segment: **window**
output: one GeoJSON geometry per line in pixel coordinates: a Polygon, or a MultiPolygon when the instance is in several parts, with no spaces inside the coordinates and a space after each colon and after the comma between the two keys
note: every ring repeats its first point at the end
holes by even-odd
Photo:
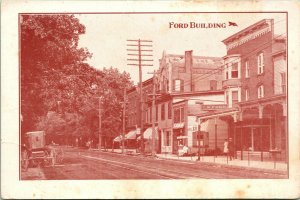
{"type": "Polygon", "coordinates": [[[171,140],[171,136],[170,131],[166,131],[165,134],[165,146],[170,146],[171,140]]]}
{"type": "Polygon", "coordinates": [[[174,80],[173,85],[173,91],[180,92],[180,91],[183,92],[184,90],[184,81],[179,79],[175,79],[177,80],[174,80]]]}
{"type": "Polygon", "coordinates": [[[250,71],[249,70],[249,61],[246,61],[245,64],[245,77],[248,78],[249,78],[250,71]]]}
{"type": "Polygon", "coordinates": [[[168,119],[171,119],[172,117],[172,107],[171,109],[172,105],[171,107],[171,102],[169,102],[168,105],[168,119]]]}
{"type": "Polygon", "coordinates": [[[152,119],[153,115],[152,117],[152,111],[153,107],[150,107],[150,115],[149,120],[150,118],[149,122],[152,123],[152,119]]]}
{"type": "Polygon", "coordinates": [[[257,64],[258,70],[258,74],[260,74],[264,72],[264,57],[263,53],[260,53],[257,57],[257,64]]]}
{"type": "Polygon", "coordinates": [[[182,106],[180,109],[180,122],[184,122],[184,109],[182,106]]]}
{"type": "Polygon", "coordinates": [[[226,103],[228,106],[229,108],[229,93],[230,92],[226,91],[226,103]]]}
{"type": "Polygon", "coordinates": [[[161,120],[165,120],[165,107],[164,103],[162,104],[161,105],[161,120]]]}
{"type": "Polygon", "coordinates": [[[249,99],[249,89],[245,89],[245,101],[248,101],[249,99]]]}
{"type": "Polygon", "coordinates": [[[231,74],[231,78],[238,78],[238,63],[233,63],[232,65],[231,74]]]}
{"type": "Polygon", "coordinates": [[[225,68],[225,80],[228,80],[229,79],[228,70],[228,65],[226,65],[225,68]]]}
{"type": "Polygon", "coordinates": [[[234,105],[238,103],[238,91],[232,91],[232,105],[234,105]]]}
{"type": "Polygon", "coordinates": [[[284,73],[280,73],[281,77],[281,83],[282,93],[286,93],[286,73],[282,72],[284,73]]]}
{"type": "Polygon", "coordinates": [[[158,119],[158,105],[156,105],[156,116],[155,120],[157,123],[158,119]]]}
{"type": "Polygon", "coordinates": [[[179,123],[180,121],[180,109],[175,109],[174,112],[174,123],[179,123]]]}
{"type": "Polygon", "coordinates": [[[264,89],[263,85],[260,85],[258,88],[258,98],[263,98],[264,96],[264,89]]]}
{"type": "Polygon", "coordinates": [[[217,90],[217,81],[215,80],[210,80],[210,90],[217,90]]]}

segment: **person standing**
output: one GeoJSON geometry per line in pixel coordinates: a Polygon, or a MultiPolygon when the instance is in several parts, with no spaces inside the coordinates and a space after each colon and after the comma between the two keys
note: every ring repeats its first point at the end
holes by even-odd
{"type": "Polygon", "coordinates": [[[228,146],[228,142],[226,138],[224,142],[224,147],[223,151],[224,155],[228,156],[228,150],[229,152],[228,146]]]}

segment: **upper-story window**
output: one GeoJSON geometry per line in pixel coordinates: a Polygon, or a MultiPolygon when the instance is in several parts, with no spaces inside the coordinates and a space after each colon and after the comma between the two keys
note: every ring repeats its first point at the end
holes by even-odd
{"type": "Polygon", "coordinates": [[[265,54],[261,53],[257,56],[257,72],[258,74],[262,74],[264,71],[264,55],[265,54]]]}
{"type": "Polygon", "coordinates": [[[261,84],[258,88],[258,98],[263,98],[264,96],[264,86],[262,85],[261,84]]]}
{"type": "Polygon", "coordinates": [[[155,117],[156,115],[155,120],[157,123],[158,119],[158,106],[157,104],[155,110],[156,108],[155,112],[156,110],[155,115],[156,113],[155,117]]]}
{"type": "Polygon", "coordinates": [[[181,116],[180,121],[182,122],[186,121],[184,119],[184,107],[181,107],[180,111],[181,115],[179,116],[181,116]]]}
{"type": "Polygon", "coordinates": [[[225,80],[228,80],[229,78],[229,74],[228,69],[229,71],[228,66],[227,64],[225,67],[225,80]]]}
{"type": "Polygon", "coordinates": [[[249,63],[248,59],[245,63],[245,77],[248,78],[249,78],[250,71],[249,68],[249,63]]]}
{"type": "Polygon", "coordinates": [[[184,108],[182,107],[180,108],[178,108],[174,109],[174,123],[177,123],[184,122],[184,108]]]}
{"type": "Polygon", "coordinates": [[[153,107],[150,107],[149,112],[149,122],[152,123],[152,119],[153,115],[152,117],[152,111],[153,107]]]}
{"type": "Polygon", "coordinates": [[[172,101],[168,102],[168,119],[171,119],[172,117],[172,110],[171,106],[172,108],[171,102],[172,101]]]}
{"type": "Polygon", "coordinates": [[[210,80],[210,90],[217,90],[217,81],[215,80],[210,80]]]}
{"type": "Polygon", "coordinates": [[[249,99],[249,89],[247,89],[249,88],[245,89],[245,101],[248,101],[249,99]]]}
{"type": "Polygon", "coordinates": [[[236,105],[238,102],[238,91],[232,91],[232,105],[236,105]]]}
{"type": "Polygon", "coordinates": [[[162,104],[161,105],[161,120],[165,120],[165,107],[164,103],[162,104]]]}
{"type": "Polygon", "coordinates": [[[179,92],[183,92],[184,90],[184,81],[179,79],[177,79],[173,81],[173,91],[179,92]]]}
{"type": "Polygon", "coordinates": [[[231,73],[231,78],[238,78],[238,63],[234,63],[232,64],[231,73]]]}
{"type": "Polygon", "coordinates": [[[286,93],[286,74],[287,73],[284,72],[280,73],[281,79],[281,83],[282,93],[286,93]]]}
{"type": "Polygon", "coordinates": [[[180,121],[180,109],[174,109],[174,123],[179,123],[180,121]]]}

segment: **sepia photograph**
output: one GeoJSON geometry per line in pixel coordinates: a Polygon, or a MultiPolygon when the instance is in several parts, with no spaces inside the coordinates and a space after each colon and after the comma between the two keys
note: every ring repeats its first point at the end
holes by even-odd
{"type": "Polygon", "coordinates": [[[119,13],[25,14],[19,14],[20,28],[20,135],[21,141],[20,180],[61,179],[174,179],[209,178],[288,178],[287,79],[287,13],[119,13]],[[113,23],[113,27],[106,26],[113,23]]]}

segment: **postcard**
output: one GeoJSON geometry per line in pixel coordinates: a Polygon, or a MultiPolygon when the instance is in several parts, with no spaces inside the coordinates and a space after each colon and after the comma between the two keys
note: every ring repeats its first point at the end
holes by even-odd
{"type": "Polygon", "coordinates": [[[196,1],[36,1],[3,1],[1,17],[1,83],[2,87],[1,104],[1,178],[2,198],[185,198],[296,198],[300,196],[299,167],[299,78],[299,21],[299,5],[294,1],[230,1],[218,2],[196,1]]]}

